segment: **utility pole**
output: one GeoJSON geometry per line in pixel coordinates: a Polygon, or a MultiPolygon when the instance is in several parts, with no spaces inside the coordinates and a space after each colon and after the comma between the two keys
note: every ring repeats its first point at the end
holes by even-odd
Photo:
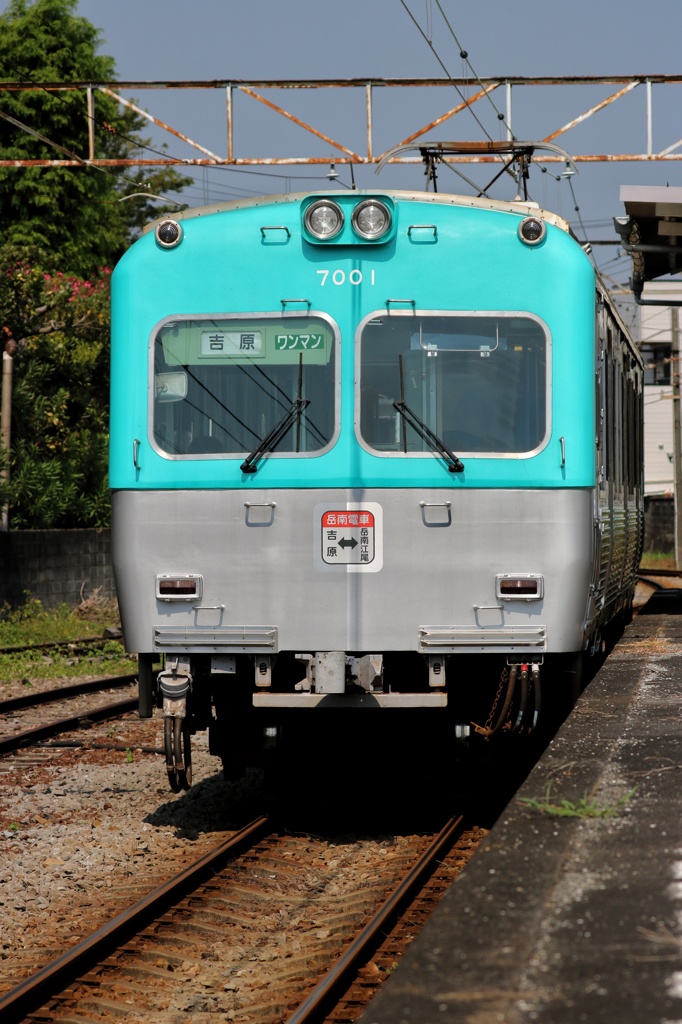
{"type": "Polygon", "coordinates": [[[673,412],[673,448],[674,470],[674,508],[675,530],[675,566],[679,569],[682,564],[682,435],[680,401],[680,335],[679,308],[673,305],[670,309],[671,316],[672,350],[671,377],[673,412]]]}
{"type": "MultiPolygon", "coordinates": [[[[4,484],[9,483],[10,475],[11,410],[12,406],[12,389],[13,357],[17,350],[17,344],[8,328],[4,327],[0,335],[7,339],[4,347],[2,363],[2,393],[0,409],[0,452],[4,457],[4,463],[0,469],[0,481],[4,484]]],[[[5,502],[0,510],[0,532],[7,532],[9,528],[9,505],[5,502]]]]}

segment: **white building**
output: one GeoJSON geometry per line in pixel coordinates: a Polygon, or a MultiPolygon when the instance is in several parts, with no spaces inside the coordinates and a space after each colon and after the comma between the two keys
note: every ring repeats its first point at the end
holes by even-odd
{"type": "Polygon", "coordinates": [[[669,299],[673,305],[641,305],[640,310],[640,348],[645,362],[644,419],[645,496],[674,496],[674,461],[672,383],[674,336],[679,313],[677,308],[682,301],[682,279],[670,279],[663,281],[647,282],[641,298],[660,302],[669,299]]]}

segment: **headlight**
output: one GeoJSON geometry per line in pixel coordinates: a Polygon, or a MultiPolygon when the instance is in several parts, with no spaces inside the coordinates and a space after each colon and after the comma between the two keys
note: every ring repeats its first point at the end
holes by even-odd
{"type": "Polygon", "coordinates": [[[155,234],[158,244],[164,248],[171,248],[179,244],[182,237],[182,228],[176,221],[168,219],[158,224],[155,230],[155,234]]]}
{"type": "Polygon", "coordinates": [[[546,227],[545,222],[533,216],[524,218],[519,225],[518,230],[519,236],[524,243],[528,245],[536,245],[544,240],[546,233],[546,227]]]}
{"type": "Polygon", "coordinates": [[[340,207],[335,203],[329,200],[320,200],[311,204],[305,212],[304,223],[307,230],[315,237],[322,240],[328,240],[336,237],[342,229],[344,222],[344,216],[340,207]]]}
{"type": "Polygon", "coordinates": [[[376,200],[367,200],[357,205],[352,216],[352,228],[363,239],[374,240],[381,238],[391,228],[391,214],[389,209],[382,203],[376,200]]]}

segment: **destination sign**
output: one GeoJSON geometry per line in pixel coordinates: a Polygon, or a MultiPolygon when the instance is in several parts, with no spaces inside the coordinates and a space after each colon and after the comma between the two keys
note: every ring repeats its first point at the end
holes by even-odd
{"type": "Polygon", "coordinates": [[[201,331],[201,355],[210,357],[231,356],[258,356],[263,355],[263,334],[259,331],[214,331],[201,331]]]}

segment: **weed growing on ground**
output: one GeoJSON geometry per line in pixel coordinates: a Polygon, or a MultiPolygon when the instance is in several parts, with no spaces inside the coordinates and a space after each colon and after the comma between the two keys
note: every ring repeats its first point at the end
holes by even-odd
{"type": "Polygon", "coordinates": [[[61,604],[54,608],[45,608],[40,600],[26,595],[24,603],[14,608],[6,603],[0,607],[0,651],[8,647],[34,643],[61,641],[100,636],[107,627],[117,628],[120,624],[117,602],[102,598],[98,589],[75,606],[61,604]]]}
{"type": "Polygon", "coordinates": [[[547,785],[544,799],[530,798],[518,798],[518,802],[541,813],[557,817],[575,817],[584,819],[597,818],[614,818],[638,790],[636,786],[616,802],[608,805],[599,805],[593,798],[588,798],[586,794],[578,800],[562,799],[556,803],[551,800],[551,794],[552,782],[547,785]]]}
{"type": "Polygon", "coordinates": [[[66,644],[75,640],[102,638],[108,628],[119,629],[119,617],[116,602],[103,599],[97,590],[74,607],[63,604],[55,608],[45,608],[39,600],[28,597],[20,607],[12,608],[6,605],[0,608],[0,683],[20,680],[25,687],[30,687],[32,680],[125,674],[135,671],[134,660],[126,655],[120,642],[114,639],[91,647],[82,644],[70,651],[67,646],[58,650],[12,651],[7,649],[26,645],[58,642],[66,644]]]}
{"type": "Polygon", "coordinates": [[[106,622],[108,626],[119,625],[119,614],[117,601],[113,599],[107,599],[102,596],[100,588],[95,588],[89,595],[85,595],[84,587],[81,587],[80,602],[73,610],[75,618],[81,622],[90,621],[99,624],[106,622]]]}

